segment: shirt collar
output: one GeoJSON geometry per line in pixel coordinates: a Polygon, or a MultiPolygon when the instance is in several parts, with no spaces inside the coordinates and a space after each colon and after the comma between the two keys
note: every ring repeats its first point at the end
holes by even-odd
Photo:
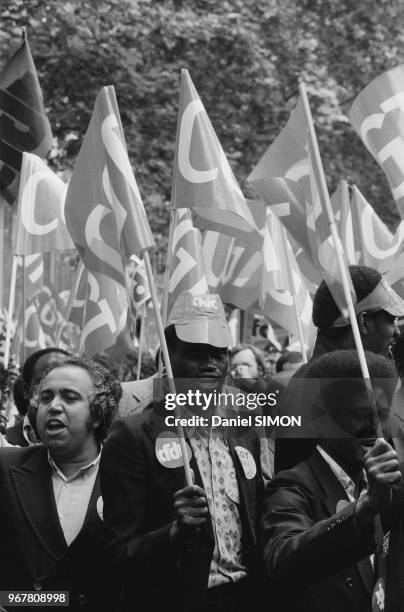
{"type": "Polygon", "coordinates": [[[73,475],[67,478],[60,469],[55,462],[48,449],[47,453],[48,461],[51,467],[53,473],[58,475],[60,478],[66,482],[69,482],[77,478],[82,477],[85,479],[90,476],[93,471],[98,468],[99,463],[101,455],[102,446],[101,444],[99,452],[96,458],[88,464],[79,468],[73,475]]]}
{"type": "MultiPolygon", "coordinates": [[[[210,425],[204,426],[198,425],[200,426],[188,426],[185,428],[189,438],[196,434],[202,436],[210,436],[215,433],[220,434],[225,437],[226,432],[228,428],[223,425],[219,425],[212,428],[210,425]]],[[[231,415],[232,407],[225,403],[223,399],[216,405],[214,414],[224,417],[231,415]]],[[[225,384],[218,393],[219,394],[235,395],[225,384]]],[[[190,411],[186,410],[186,416],[190,417],[194,414],[190,411]]],[[[202,412],[197,414],[204,417],[205,413],[202,412]]]]}
{"type": "MultiPolygon", "coordinates": [[[[355,500],[355,483],[351,478],[339,464],[317,443],[316,449],[321,455],[327,463],[334,474],[346,492],[347,496],[351,501],[355,500]]],[[[366,474],[364,470],[363,471],[364,482],[367,483],[366,474]]]]}

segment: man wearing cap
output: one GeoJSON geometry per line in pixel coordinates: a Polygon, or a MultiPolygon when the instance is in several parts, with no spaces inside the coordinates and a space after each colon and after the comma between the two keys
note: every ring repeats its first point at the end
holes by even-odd
{"type": "MultiPolygon", "coordinates": [[[[364,350],[390,357],[390,346],[399,332],[396,321],[397,316],[404,315],[404,302],[388,285],[379,272],[366,266],[348,266],[356,296],[355,310],[362,342],[364,350]]],[[[355,349],[355,341],[349,320],[344,319],[326,283],[322,281],[314,295],[312,319],[317,329],[317,336],[313,352],[313,359],[326,353],[341,349],[346,350],[355,349]]],[[[312,440],[304,437],[304,428],[298,432],[282,430],[277,437],[275,445],[275,472],[290,468],[309,456],[313,448],[312,440]],[[282,433],[287,437],[281,438],[282,433]],[[294,434],[299,437],[291,438],[294,434]]],[[[283,393],[279,406],[279,414],[295,414],[304,415],[304,407],[300,400],[302,396],[302,386],[308,364],[304,364],[294,375],[283,393]]],[[[399,435],[392,440],[400,459],[404,461],[404,443],[399,435]]],[[[395,433],[397,428],[393,426],[395,433]]]]}
{"type": "MultiPolygon", "coordinates": [[[[104,519],[112,534],[111,559],[123,585],[127,608],[146,612],[162,610],[209,610],[234,612],[255,609],[255,600],[259,599],[258,584],[261,573],[256,547],[256,534],[263,491],[263,484],[260,463],[260,441],[254,428],[211,427],[210,417],[225,408],[212,401],[206,411],[188,401],[181,416],[204,416],[208,424],[192,424],[185,419],[185,437],[195,484],[186,487],[182,456],[178,452],[178,436],[165,422],[167,414],[163,398],[156,397],[154,403],[140,415],[134,415],[115,423],[104,449],[101,464],[101,483],[104,501],[104,519]]],[[[171,312],[165,332],[177,393],[194,392],[212,396],[221,392],[228,367],[227,348],[230,342],[223,306],[218,295],[193,296],[189,291],[179,296],[171,312]]]]}

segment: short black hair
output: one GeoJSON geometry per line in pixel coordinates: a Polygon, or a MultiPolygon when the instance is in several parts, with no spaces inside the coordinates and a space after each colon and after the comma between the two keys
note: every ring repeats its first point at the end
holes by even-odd
{"type": "MultiPolygon", "coordinates": [[[[322,330],[329,328],[341,314],[341,313],[324,279],[320,284],[314,296],[313,301],[312,319],[315,326],[322,330]]],[[[349,270],[358,302],[362,300],[373,291],[373,290],[382,279],[382,275],[375,269],[365,266],[350,265],[349,270]]]]}
{"type": "Polygon", "coordinates": [[[22,368],[22,376],[25,384],[28,388],[32,381],[34,375],[35,369],[36,364],[42,356],[51,353],[58,353],[62,354],[66,356],[71,356],[71,354],[65,350],[57,347],[48,347],[37,351],[31,354],[25,361],[22,368]]]}
{"type": "Polygon", "coordinates": [[[22,374],[20,374],[15,381],[13,387],[13,397],[15,405],[20,415],[25,416],[28,410],[29,406],[29,402],[24,392],[25,385],[24,380],[22,374]]]}
{"type": "MultiPolygon", "coordinates": [[[[320,357],[311,361],[305,375],[306,378],[319,379],[324,379],[324,385],[321,390],[328,388],[327,395],[328,399],[332,398],[332,391],[333,383],[343,380],[348,382],[345,386],[347,392],[355,386],[356,389],[360,386],[364,389],[363,377],[357,350],[337,350],[323,355],[320,357]]],[[[397,379],[397,373],[393,362],[382,355],[366,351],[365,356],[371,381],[375,381],[385,391],[390,403],[396,390],[397,379]]],[[[342,390],[342,384],[338,386],[342,390]]]]}
{"type": "Polygon", "coordinates": [[[278,373],[282,371],[283,367],[286,363],[299,363],[303,361],[302,353],[298,351],[287,351],[283,353],[276,363],[276,372],[278,373]]]}
{"type": "MultiPolygon", "coordinates": [[[[45,377],[54,369],[69,366],[73,366],[81,368],[87,371],[93,383],[93,392],[89,399],[89,404],[92,421],[100,421],[100,425],[94,430],[97,440],[101,441],[105,439],[112,423],[115,419],[117,414],[119,402],[122,396],[122,388],[119,381],[103,366],[97,362],[80,357],[70,357],[62,362],[51,363],[42,376],[39,386],[39,389],[45,377]]],[[[38,405],[39,398],[35,401],[38,405]]]]}

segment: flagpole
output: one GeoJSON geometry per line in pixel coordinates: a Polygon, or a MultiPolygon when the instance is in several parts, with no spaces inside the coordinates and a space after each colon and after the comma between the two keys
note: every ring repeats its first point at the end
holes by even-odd
{"type": "Polygon", "coordinates": [[[2,198],[0,198],[0,278],[1,296],[1,300],[0,304],[3,308],[4,300],[4,281],[5,259],[5,206],[4,208],[5,200],[2,198]]]}
{"type": "Polygon", "coordinates": [[[168,302],[169,288],[170,266],[170,260],[172,252],[173,242],[174,229],[175,209],[170,208],[170,220],[168,241],[167,252],[167,262],[165,270],[163,289],[162,300],[162,320],[164,325],[166,324],[168,312],[168,302]]]}
{"type": "Polygon", "coordinates": [[[377,432],[378,436],[383,437],[378,417],[369,373],[352,298],[349,287],[349,283],[343,259],[342,246],[337,230],[334,216],[330,200],[317,140],[312,116],[306,89],[304,84],[301,80],[299,83],[299,90],[302,100],[308,127],[309,136],[313,149],[314,159],[319,177],[319,193],[327,215],[334,247],[341,276],[343,289],[356,348],[365,385],[368,391],[374,420],[377,425],[377,432]]]}
{"type": "MultiPolygon", "coordinates": [[[[154,310],[156,323],[159,337],[170,390],[170,392],[176,395],[176,390],[166,340],[155,287],[154,280],[152,273],[150,258],[148,250],[145,250],[143,255],[149,284],[150,292],[154,310]]],[[[193,482],[185,439],[183,427],[177,424],[177,428],[182,455],[184,463],[185,477],[187,486],[192,486],[193,482]]],[[[178,418],[178,408],[176,405],[175,414],[178,418]]]]}
{"type": "Polygon", "coordinates": [[[142,305],[141,320],[141,324],[139,340],[138,355],[137,369],[136,380],[140,380],[142,355],[144,339],[144,330],[146,319],[146,302],[142,305]]]}
{"type": "Polygon", "coordinates": [[[241,332],[241,343],[248,343],[252,340],[248,333],[249,331],[248,325],[249,321],[249,308],[247,308],[242,311],[243,315],[242,327],[241,332]]]}
{"type": "Polygon", "coordinates": [[[283,225],[280,224],[280,234],[282,245],[285,255],[287,277],[292,297],[294,313],[296,322],[301,351],[304,363],[308,362],[306,348],[304,340],[303,330],[299,311],[296,298],[297,292],[291,264],[289,249],[287,243],[286,231],[283,225]]]}
{"type": "Polygon", "coordinates": [[[6,371],[8,369],[10,353],[11,337],[11,330],[13,313],[15,301],[15,295],[17,274],[18,260],[19,255],[14,255],[13,258],[10,287],[9,301],[7,317],[7,323],[5,344],[4,355],[4,367],[6,371]]]}
{"type": "Polygon", "coordinates": [[[64,315],[57,332],[55,342],[56,346],[60,346],[59,345],[65,322],[69,320],[73,305],[77,292],[82,273],[84,269],[84,262],[80,259],[79,263],[76,269],[72,279],[72,287],[70,291],[65,310],[64,315]]]}
{"type": "MultiPolygon", "coordinates": [[[[170,273],[170,260],[172,252],[173,242],[174,227],[175,211],[173,208],[170,208],[170,220],[168,241],[167,252],[167,262],[164,275],[163,287],[162,300],[162,320],[165,324],[167,320],[168,310],[169,285],[170,273]]],[[[162,378],[163,366],[162,360],[159,360],[158,373],[159,378],[162,378]]]]}
{"type": "MultiPolygon", "coordinates": [[[[170,259],[172,251],[174,227],[174,221],[176,209],[174,205],[175,201],[175,175],[178,162],[178,147],[180,124],[180,112],[178,112],[177,118],[176,139],[171,193],[170,200],[170,220],[167,253],[167,262],[164,279],[162,301],[162,320],[165,326],[167,318],[169,288],[168,287],[170,272],[170,259]]],[[[183,76],[187,71],[183,68],[181,71],[179,104],[179,111],[182,107],[183,95],[183,91],[182,84],[183,76]]],[[[159,369],[159,377],[162,373],[162,365],[160,360],[159,369]]]]}
{"type": "Polygon", "coordinates": [[[23,307],[22,316],[23,339],[22,354],[22,363],[24,363],[26,358],[26,280],[25,259],[25,255],[21,255],[22,269],[22,309],[23,307]]]}

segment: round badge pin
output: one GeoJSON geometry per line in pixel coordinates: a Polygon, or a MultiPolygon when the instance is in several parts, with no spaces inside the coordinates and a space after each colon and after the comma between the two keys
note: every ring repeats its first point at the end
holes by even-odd
{"type": "Polygon", "coordinates": [[[96,503],[96,509],[99,516],[101,520],[105,520],[103,518],[103,506],[104,508],[103,498],[100,496],[99,496],[96,503]]]}
{"type": "MultiPolygon", "coordinates": [[[[179,437],[178,435],[171,431],[167,431],[161,433],[156,440],[155,449],[156,456],[160,464],[167,468],[172,469],[184,466],[184,464],[179,437]]],[[[192,456],[191,450],[188,444],[186,442],[186,446],[188,454],[188,459],[190,460],[192,456]]]]}

